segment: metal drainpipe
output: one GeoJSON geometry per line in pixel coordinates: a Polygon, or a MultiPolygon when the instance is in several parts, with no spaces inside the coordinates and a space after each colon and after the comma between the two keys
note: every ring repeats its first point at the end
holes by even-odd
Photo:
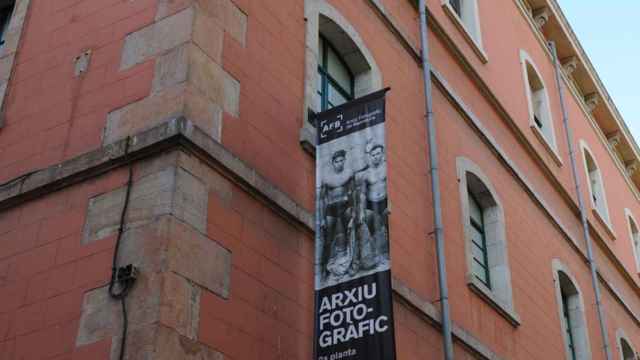
{"type": "Polygon", "coordinates": [[[445,259],[444,238],[441,204],[441,197],[438,166],[437,144],[435,123],[432,108],[431,65],[429,61],[429,50],[428,46],[426,8],[425,0],[419,0],[421,50],[427,124],[432,197],[434,219],[438,274],[438,279],[440,295],[442,331],[444,352],[444,360],[453,360],[453,347],[451,327],[445,259]]]}
{"type": "Polygon", "coordinates": [[[578,176],[572,131],[568,121],[568,114],[565,104],[560,72],[561,71],[556,50],[555,42],[549,40],[548,45],[551,50],[553,58],[555,71],[555,78],[558,89],[563,121],[567,142],[575,187],[584,236],[587,248],[587,257],[590,268],[592,285],[595,294],[596,306],[600,329],[603,341],[603,349],[607,360],[611,360],[612,358],[605,322],[600,290],[597,278],[597,266],[593,257],[592,242],[590,236],[586,214],[584,208],[584,203],[580,180],[578,176]]]}

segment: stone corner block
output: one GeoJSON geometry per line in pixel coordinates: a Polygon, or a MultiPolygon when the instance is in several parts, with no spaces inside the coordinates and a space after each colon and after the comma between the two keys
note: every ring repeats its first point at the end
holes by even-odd
{"type": "Polygon", "coordinates": [[[121,326],[121,320],[116,317],[117,311],[116,304],[109,296],[107,286],[95,289],[86,293],[84,298],[78,333],[76,339],[76,347],[87,345],[112,336],[115,332],[117,328],[121,326]]]}
{"type": "Polygon", "coordinates": [[[190,40],[191,40],[194,20],[195,11],[193,7],[189,7],[179,12],[130,34],[125,38],[125,42],[121,59],[120,70],[125,70],[134,66],[190,40]]]}
{"type": "Polygon", "coordinates": [[[184,113],[185,117],[189,119],[192,123],[197,125],[207,136],[216,140],[217,142],[221,140],[222,123],[223,119],[222,116],[223,110],[221,105],[217,104],[207,97],[203,96],[201,92],[189,87],[185,96],[184,113]]]}
{"type": "Polygon", "coordinates": [[[210,194],[215,194],[222,199],[227,202],[231,200],[233,191],[233,187],[231,181],[226,178],[219,172],[211,168],[209,164],[191,153],[185,152],[179,152],[177,161],[179,167],[184,169],[189,173],[202,180],[206,185],[210,194]]]}
{"type": "MultiPolygon", "coordinates": [[[[197,229],[201,233],[206,233],[206,227],[208,203],[208,190],[205,184],[183,169],[170,165],[177,159],[170,156],[168,167],[140,178],[132,185],[125,222],[126,232],[155,221],[162,215],[172,215],[197,229]]],[[[97,196],[89,200],[86,218],[81,243],[86,244],[104,238],[117,232],[120,225],[120,220],[126,194],[126,188],[122,187],[97,196]]],[[[162,167],[161,158],[156,164],[148,163],[149,170],[162,167]]]]}
{"type": "Polygon", "coordinates": [[[158,328],[158,336],[156,346],[155,360],[172,360],[176,359],[195,360],[224,360],[224,355],[214,350],[199,342],[186,338],[171,330],[163,327],[158,328]]]}
{"type": "Polygon", "coordinates": [[[208,205],[208,190],[206,185],[190,173],[181,168],[177,168],[176,172],[175,189],[172,207],[172,214],[195,228],[202,233],[206,233],[206,228],[208,205]]]}
{"type": "MultiPolygon", "coordinates": [[[[76,347],[88,345],[104,339],[119,335],[122,328],[122,315],[120,302],[111,298],[108,292],[108,285],[87,292],[84,298],[76,342],[76,347]]],[[[130,311],[128,315],[129,329],[134,329],[157,322],[159,318],[160,288],[162,283],[162,277],[156,273],[141,272],[140,276],[126,299],[127,305],[136,311],[130,311]]]]}
{"type": "MultiPolygon", "coordinates": [[[[163,326],[154,325],[132,331],[129,336],[125,359],[132,359],[177,360],[175,359],[194,360],[224,360],[224,355],[216,351],[197,341],[192,340],[182,336],[171,329],[163,326]]],[[[119,353],[119,339],[114,339],[111,350],[111,360],[117,360],[119,353]]]]}
{"type": "Polygon", "coordinates": [[[228,298],[230,289],[231,258],[231,253],[216,242],[189,227],[176,222],[173,229],[167,256],[168,269],[224,298],[228,298]]]}
{"type": "MultiPolygon", "coordinates": [[[[112,111],[107,116],[106,123],[103,133],[103,144],[110,144],[141,131],[151,128],[167,120],[179,117],[184,115],[184,107],[186,87],[186,83],[180,83],[157,92],[153,92],[150,96],[112,111]]],[[[154,80],[154,85],[158,84],[154,80]]]]}
{"type": "MultiPolygon", "coordinates": [[[[159,215],[171,213],[172,198],[175,186],[175,166],[140,178],[132,185],[127,212],[125,219],[126,229],[131,229],[151,222],[159,215]]],[[[120,219],[126,195],[126,188],[122,187],[100,195],[89,200],[87,214],[81,242],[86,244],[116,233],[120,225],[120,219]]]]}
{"type": "Polygon", "coordinates": [[[247,23],[247,15],[230,0],[223,0],[224,4],[224,8],[223,19],[225,31],[230,35],[244,47],[246,45],[247,23]]]}
{"type": "Polygon", "coordinates": [[[224,104],[224,86],[225,72],[220,64],[216,62],[209,56],[198,46],[193,46],[190,48],[189,61],[189,68],[188,83],[216,104],[224,104]]]}
{"type": "Polygon", "coordinates": [[[201,290],[198,286],[184,278],[172,272],[165,273],[162,289],[159,318],[161,324],[173,329],[181,335],[189,339],[197,339],[200,315],[200,302],[201,290]]]}
{"type": "Polygon", "coordinates": [[[235,117],[239,117],[240,107],[240,83],[228,73],[225,70],[224,75],[224,110],[235,117]]]}
{"type": "Polygon", "coordinates": [[[214,17],[208,15],[197,7],[196,17],[195,15],[193,34],[193,43],[197,46],[213,60],[217,63],[222,64],[223,43],[224,37],[224,30],[222,25],[219,20],[214,17]]]}
{"type": "Polygon", "coordinates": [[[152,96],[162,91],[178,84],[186,82],[187,78],[189,61],[188,63],[190,45],[188,42],[165,53],[158,57],[155,64],[154,75],[151,92],[152,96]]]}

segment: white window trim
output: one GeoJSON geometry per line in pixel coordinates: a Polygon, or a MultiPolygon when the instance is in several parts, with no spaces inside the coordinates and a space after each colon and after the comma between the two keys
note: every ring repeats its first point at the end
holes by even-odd
{"type": "Polygon", "coordinates": [[[300,131],[300,141],[304,148],[312,154],[315,150],[316,137],[315,128],[309,123],[308,110],[314,110],[314,98],[316,93],[319,50],[318,48],[320,29],[320,15],[331,20],[351,39],[369,66],[369,70],[361,73],[354,73],[354,97],[357,98],[383,88],[382,74],[375,60],[354,26],[336,9],[325,0],[305,0],[306,35],[305,40],[306,47],[305,64],[305,98],[303,112],[303,122],[300,131]]]}
{"type": "Polygon", "coordinates": [[[634,259],[635,269],[636,273],[640,273],[640,262],[638,250],[636,247],[631,226],[632,221],[635,225],[637,230],[640,232],[640,228],[638,223],[635,219],[631,212],[628,208],[624,209],[625,214],[625,218],[627,222],[628,233],[632,249],[634,259]]]}
{"type": "Polygon", "coordinates": [[[16,0],[6,33],[4,34],[5,44],[0,50],[0,73],[5,75],[0,80],[0,113],[0,129],[3,126],[4,118],[5,103],[8,85],[11,80],[17,51],[22,34],[27,12],[29,8],[31,0],[16,0]]]}
{"type": "Polygon", "coordinates": [[[562,166],[563,163],[558,153],[557,146],[555,123],[553,119],[550,100],[548,92],[548,88],[540,72],[532,58],[524,49],[519,50],[520,58],[520,62],[528,108],[529,118],[529,126],[534,134],[549,153],[554,161],[558,166],[562,166]],[[544,90],[544,96],[546,104],[546,117],[544,126],[547,126],[550,130],[550,134],[545,136],[535,123],[534,117],[533,98],[530,88],[529,76],[527,69],[527,64],[531,66],[537,75],[541,83],[544,90]]]}
{"type": "Polygon", "coordinates": [[[631,348],[635,356],[635,354],[637,354],[636,348],[622,329],[618,329],[616,332],[616,344],[618,351],[621,360],[625,360],[623,356],[622,349],[622,340],[626,340],[625,341],[631,348]]]}
{"type": "Polygon", "coordinates": [[[561,326],[561,331],[564,343],[566,360],[571,360],[572,358],[568,345],[569,343],[565,329],[566,329],[567,325],[564,318],[562,296],[560,286],[559,272],[562,272],[570,279],[578,294],[578,298],[580,311],[581,320],[582,324],[580,334],[574,334],[574,348],[579,340],[582,345],[576,352],[576,360],[587,360],[591,359],[591,351],[589,339],[589,328],[585,314],[584,300],[578,283],[570,270],[558,259],[552,259],[552,267],[558,314],[561,326]]]}
{"type": "Polygon", "coordinates": [[[582,138],[579,142],[579,144],[582,154],[582,159],[585,177],[589,194],[589,202],[591,205],[592,212],[597,220],[602,223],[603,226],[611,237],[615,240],[616,235],[612,227],[608,204],[606,192],[606,188],[603,181],[601,168],[598,164],[596,159],[593,154],[588,145],[582,138]],[[588,153],[598,170],[598,179],[600,183],[603,204],[604,213],[603,215],[593,200],[593,189],[592,189],[586,157],[587,153],[588,153]]]}
{"type": "Polygon", "coordinates": [[[467,24],[458,15],[450,4],[449,0],[441,0],[442,7],[444,11],[462,33],[464,38],[470,45],[472,49],[480,59],[482,63],[488,63],[488,57],[483,47],[482,34],[480,24],[480,19],[477,0],[468,0],[473,2],[473,11],[475,18],[475,25],[474,29],[469,29],[467,24]]]}
{"type": "Polygon", "coordinates": [[[466,281],[471,290],[482,298],[511,324],[516,327],[522,323],[515,309],[513,300],[510,269],[508,259],[507,243],[505,227],[505,221],[502,203],[497,195],[494,187],[478,166],[465,157],[458,157],[456,160],[462,216],[464,227],[464,240],[467,269],[466,270],[466,281]],[[490,289],[473,275],[472,268],[473,258],[471,244],[471,228],[468,220],[470,215],[469,211],[467,173],[471,173],[478,178],[489,191],[498,209],[493,220],[497,225],[493,231],[493,235],[496,239],[495,244],[488,246],[489,256],[493,255],[490,247],[494,247],[493,256],[503,260],[498,269],[494,267],[490,272],[492,284],[499,284],[502,288],[501,294],[494,289],[490,289]],[[495,246],[501,246],[500,253],[495,254],[495,246]],[[496,272],[500,272],[501,278],[496,278],[496,272]]]}

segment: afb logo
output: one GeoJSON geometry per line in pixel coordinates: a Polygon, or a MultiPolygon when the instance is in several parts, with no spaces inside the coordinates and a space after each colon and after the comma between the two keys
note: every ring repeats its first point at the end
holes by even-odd
{"type": "Polygon", "coordinates": [[[336,133],[340,133],[343,129],[342,121],[343,119],[343,114],[337,115],[335,120],[322,120],[320,123],[320,137],[323,138],[327,137],[329,133],[333,132],[336,133]]]}

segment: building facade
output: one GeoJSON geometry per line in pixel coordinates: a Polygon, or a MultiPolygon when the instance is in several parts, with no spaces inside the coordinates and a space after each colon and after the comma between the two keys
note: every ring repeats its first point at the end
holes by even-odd
{"type": "MultiPolygon", "coordinates": [[[[388,194],[396,347],[398,359],[439,359],[443,352],[421,61],[418,8],[413,0],[1,0],[0,65],[0,359],[125,359],[309,359],[313,357],[313,305],[315,160],[313,114],[386,87],[388,194]],[[119,279],[112,279],[112,268],[122,268],[119,279]]],[[[605,359],[607,347],[612,359],[636,359],[640,344],[640,152],[555,0],[428,0],[427,4],[434,114],[437,125],[447,278],[456,359],[605,359]],[[571,163],[570,144],[574,147],[581,193],[597,272],[594,288],[571,163]],[[551,41],[556,45],[559,72],[557,81],[551,41]],[[562,91],[570,135],[563,125],[562,91]],[[599,328],[598,304],[603,311],[604,335],[599,328]]]]}

